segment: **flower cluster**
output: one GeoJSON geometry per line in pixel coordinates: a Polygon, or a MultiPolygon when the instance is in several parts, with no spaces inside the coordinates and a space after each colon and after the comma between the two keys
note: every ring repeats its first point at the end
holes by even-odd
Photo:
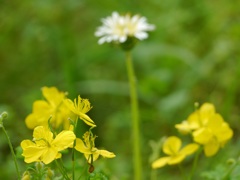
{"type": "Polygon", "coordinates": [[[225,122],[220,114],[216,113],[214,105],[210,103],[204,103],[201,107],[194,112],[190,114],[188,118],[181,123],[174,126],[179,130],[179,132],[183,134],[191,134],[193,138],[194,143],[189,144],[180,150],[181,145],[181,141],[177,136],[172,136],[166,139],[163,145],[163,152],[169,156],[159,158],[152,163],[152,168],[160,168],[166,165],[166,164],[171,165],[177,164],[183,161],[185,157],[194,153],[202,146],[204,151],[204,153],[207,157],[215,155],[218,151],[221,148],[232,138],[233,132],[229,125],[225,122]]]}
{"type": "Polygon", "coordinates": [[[206,156],[212,156],[216,154],[218,152],[219,148],[223,147],[226,143],[227,141],[231,139],[233,135],[233,131],[232,130],[229,126],[223,119],[221,115],[215,112],[215,108],[213,104],[209,103],[204,103],[201,107],[191,114],[190,115],[187,119],[180,124],[178,124],[175,126],[180,132],[185,133],[191,133],[195,142],[201,144],[204,148],[204,152],[206,156]]]}
{"type": "Polygon", "coordinates": [[[33,140],[24,140],[20,143],[23,151],[24,161],[27,163],[37,162],[41,162],[45,164],[49,164],[53,161],[62,157],[61,151],[70,148],[74,148],[79,152],[83,153],[86,158],[87,162],[92,166],[93,161],[94,161],[101,155],[107,158],[111,158],[116,157],[114,153],[104,150],[100,150],[95,147],[94,141],[96,136],[93,136],[91,129],[96,126],[93,120],[86,114],[91,108],[90,102],[86,99],[82,99],[80,96],[72,101],[72,100],[66,98],[66,93],[60,92],[57,88],[53,87],[45,87],[41,89],[46,100],[39,100],[34,102],[33,107],[33,111],[26,119],[26,124],[28,128],[33,129],[33,140]],[[85,133],[83,137],[83,141],[75,136],[75,132],[77,124],[78,119],[82,120],[86,125],[90,126],[90,130],[85,133]]]}
{"type": "Polygon", "coordinates": [[[148,36],[147,31],[151,31],[155,29],[155,26],[147,23],[147,19],[138,15],[135,15],[131,17],[128,13],[124,16],[119,15],[119,13],[113,11],[112,15],[103,19],[102,20],[103,25],[99,27],[95,33],[96,37],[101,37],[98,42],[100,44],[113,42],[118,43],[123,43],[127,41],[128,39],[133,37],[139,40],[142,40],[147,38],[148,36]]]}

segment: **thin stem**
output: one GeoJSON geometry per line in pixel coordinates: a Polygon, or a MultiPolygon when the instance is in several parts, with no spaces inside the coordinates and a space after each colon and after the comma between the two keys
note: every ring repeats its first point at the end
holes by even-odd
{"type": "Polygon", "coordinates": [[[193,164],[192,169],[188,178],[188,180],[191,180],[196,168],[198,162],[199,156],[202,151],[202,146],[197,152],[195,156],[193,164]]]}
{"type": "Polygon", "coordinates": [[[227,180],[231,177],[228,176],[230,176],[232,172],[239,163],[237,162],[235,162],[228,170],[224,176],[223,176],[222,180],[227,180]]]}
{"type": "MultiPolygon", "coordinates": [[[[75,148],[74,148],[76,144],[76,140],[74,140],[74,142],[72,150],[72,180],[76,179],[75,178],[75,148]]],[[[74,134],[76,131],[78,119],[78,116],[74,124],[74,134]]]]}
{"type": "Polygon", "coordinates": [[[3,125],[2,124],[2,128],[5,135],[7,139],[11,152],[12,156],[14,160],[16,171],[17,171],[18,179],[21,179],[21,176],[19,170],[17,161],[15,153],[13,149],[13,147],[9,137],[3,125]]]}
{"type": "Polygon", "coordinates": [[[138,99],[136,87],[136,80],[133,66],[132,61],[131,53],[130,51],[126,51],[126,63],[128,75],[129,82],[130,88],[131,108],[132,120],[132,124],[133,144],[133,148],[134,156],[133,154],[134,168],[134,176],[135,180],[140,180],[142,176],[141,177],[142,170],[141,161],[140,142],[139,123],[139,114],[138,99]]]}
{"type": "MultiPolygon", "coordinates": [[[[75,178],[75,150],[73,146],[72,151],[72,179],[74,180],[75,178]]],[[[74,147],[75,145],[75,143],[76,139],[74,142],[74,147]]]]}
{"type": "Polygon", "coordinates": [[[181,174],[183,178],[181,178],[187,180],[186,176],[185,175],[181,164],[178,164],[178,167],[181,174]]]}
{"type": "Polygon", "coordinates": [[[68,176],[66,172],[62,166],[62,165],[59,164],[57,160],[55,160],[55,162],[59,170],[63,176],[66,180],[71,180],[68,176]]]}

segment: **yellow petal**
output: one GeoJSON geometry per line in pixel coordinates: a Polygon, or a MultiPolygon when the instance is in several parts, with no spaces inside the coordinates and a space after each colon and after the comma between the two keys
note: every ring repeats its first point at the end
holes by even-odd
{"type": "Polygon", "coordinates": [[[163,148],[163,152],[169,155],[173,155],[177,154],[181,146],[181,141],[178,137],[174,136],[172,136],[168,138],[167,139],[164,143],[163,148]]]}
{"type": "Polygon", "coordinates": [[[97,152],[95,152],[106,158],[112,158],[116,157],[115,154],[106,150],[97,150],[97,152]]]}
{"type": "Polygon", "coordinates": [[[193,131],[193,135],[194,141],[200,144],[205,144],[209,142],[209,141],[213,136],[213,135],[211,131],[208,131],[210,130],[206,128],[202,128],[198,130],[197,129],[194,133],[193,131]]]}
{"type": "Polygon", "coordinates": [[[86,147],[84,143],[81,139],[77,138],[76,139],[76,144],[75,149],[80,152],[84,154],[92,154],[90,147],[86,147]]]}
{"type": "Polygon", "coordinates": [[[33,113],[48,112],[50,111],[48,110],[52,108],[51,107],[46,101],[42,100],[36,100],[33,104],[33,113]]]}
{"type": "Polygon", "coordinates": [[[36,146],[36,144],[29,140],[23,140],[20,145],[21,145],[21,146],[24,151],[27,147],[32,146],[36,146]]]}
{"type": "Polygon", "coordinates": [[[215,108],[213,104],[209,103],[204,103],[200,108],[199,110],[202,117],[208,117],[214,114],[215,114],[215,108]]]}
{"type": "Polygon", "coordinates": [[[171,157],[164,157],[160,158],[152,163],[152,167],[153,169],[160,168],[166,165],[168,162],[170,158],[171,157]]]}
{"type": "Polygon", "coordinates": [[[215,155],[218,151],[220,147],[220,144],[213,138],[210,142],[204,145],[204,152],[207,157],[209,157],[215,155]]]}
{"type": "Polygon", "coordinates": [[[50,117],[52,117],[52,121],[54,118],[53,116],[55,115],[56,108],[52,106],[50,106],[50,104],[43,100],[38,100],[33,103],[33,113],[32,113],[35,117],[36,118],[31,120],[35,121],[36,126],[43,125],[43,124],[47,124],[50,117]]]}
{"type": "Polygon", "coordinates": [[[84,154],[85,157],[89,164],[90,163],[91,163],[97,160],[99,156],[99,154],[98,153],[95,153],[91,154],[84,154]]]}
{"type": "Polygon", "coordinates": [[[201,119],[202,124],[204,125],[208,123],[212,115],[213,116],[215,113],[215,108],[213,104],[209,103],[205,103],[200,107],[199,112],[201,119]]]}
{"type": "Polygon", "coordinates": [[[60,92],[56,87],[43,87],[42,89],[42,93],[43,95],[46,99],[51,105],[51,106],[56,107],[61,103],[65,96],[65,93],[64,92],[60,92]]]}
{"type": "Polygon", "coordinates": [[[208,124],[207,127],[213,130],[221,128],[221,127],[224,122],[224,121],[221,115],[216,113],[217,114],[212,115],[208,124]]]}
{"type": "Polygon", "coordinates": [[[188,155],[192,154],[198,150],[199,146],[198,144],[193,143],[191,144],[190,144],[184,147],[179,153],[186,155],[188,155]]]}
{"type": "Polygon", "coordinates": [[[191,130],[195,130],[201,127],[202,125],[201,119],[199,115],[199,111],[198,110],[194,112],[188,116],[187,122],[188,122],[191,129],[191,130]]]}
{"type": "Polygon", "coordinates": [[[227,141],[227,140],[231,139],[233,135],[233,131],[232,130],[226,122],[225,123],[221,115],[219,114],[215,114],[212,118],[210,122],[209,123],[208,127],[213,131],[213,133],[216,137],[219,142],[227,141]]]}
{"type": "Polygon", "coordinates": [[[26,148],[25,148],[22,154],[25,158],[24,160],[26,163],[30,163],[38,161],[40,161],[40,157],[48,150],[44,147],[30,146],[26,148]]]}
{"type": "Polygon", "coordinates": [[[59,154],[56,148],[47,148],[47,152],[46,150],[44,154],[43,153],[41,157],[41,161],[45,164],[49,164],[50,163],[54,160],[58,158],[59,158],[59,154]]]}
{"type": "Polygon", "coordinates": [[[73,145],[74,141],[76,137],[74,133],[72,132],[74,131],[62,131],[62,132],[58,134],[54,140],[52,141],[52,145],[57,148],[58,152],[59,151],[63,150],[73,145]]]}
{"type": "Polygon", "coordinates": [[[34,130],[33,135],[35,143],[39,145],[40,146],[47,146],[47,142],[50,143],[52,142],[53,138],[53,133],[46,127],[41,126],[37,126],[34,130]]]}
{"type": "Polygon", "coordinates": [[[177,164],[184,160],[186,156],[187,155],[182,154],[178,154],[174,156],[171,156],[168,162],[169,165],[172,165],[177,164]]]}
{"type": "Polygon", "coordinates": [[[217,133],[216,132],[216,136],[219,142],[225,142],[232,138],[233,136],[233,130],[229,127],[227,123],[224,123],[217,133]]]}
{"type": "Polygon", "coordinates": [[[187,134],[191,132],[192,130],[191,125],[187,122],[189,121],[184,121],[180,124],[176,124],[175,127],[175,128],[179,130],[179,132],[183,134],[187,134]]]}
{"type": "Polygon", "coordinates": [[[62,154],[60,153],[58,153],[55,158],[56,159],[58,159],[62,157],[62,154]]]}
{"type": "Polygon", "coordinates": [[[96,126],[93,120],[88,116],[87,115],[80,112],[76,113],[78,114],[80,119],[81,119],[88,125],[92,127],[96,127],[96,126]]]}
{"type": "Polygon", "coordinates": [[[77,111],[72,100],[70,99],[66,99],[62,101],[64,102],[64,103],[68,108],[69,109],[74,113],[75,113],[76,115],[77,111]]]}

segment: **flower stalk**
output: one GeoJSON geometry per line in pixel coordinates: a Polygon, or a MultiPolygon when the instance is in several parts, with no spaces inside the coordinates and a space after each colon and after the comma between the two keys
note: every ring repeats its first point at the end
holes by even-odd
{"type": "Polygon", "coordinates": [[[11,152],[14,162],[18,177],[18,179],[21,179],[21,177],[17,161],[16,157],[12,144],[8,135],[6,129],[5,129],[2,121],[6,118],[7,118],[7,113],[5,112],[3,112],[0,116],[1,125],[0,126],[2,128],[5,135],[7,139],[9,145],[10,151],[11,149],[11,152]]]}
{"type": "Polygon", "coordinates": [[[134,179],[136,180],[140,180],[142,176],[141,177],[142,170],[141,159],[140,144],[139,121],[139,109],[137,92],[136,85],[136,79],[132,61],[131,53],[130,51],[126,51],[126,63],[128,76],[130,88],[131,107],[132,123],[132,132],[133,144],[133,148],[134,156],[133,154],[134,172],[134,179]]]}
{"type": "Polygon", "coordinates": [[[193,166],[192,164],[192,169],[188,178],[188,180],[192,180],[192,178],[196,169],[199,158],[200,155],[202,151],[202,147],[200,148],[199,149],[196,153],[194,159],[193,166]]]}
{"type": "MultiPolygon", "coordinates": [[[[72,151],[72,179],[74,180],[75,178],[75,149],[74,148],[76,144],[76,140],[74,140],[72,151]]],[[[77,116],[75,123],[74,121],[74,125],[73,130],[75,134],[76,132],[78,120],[78,118],[77,116]]]]}

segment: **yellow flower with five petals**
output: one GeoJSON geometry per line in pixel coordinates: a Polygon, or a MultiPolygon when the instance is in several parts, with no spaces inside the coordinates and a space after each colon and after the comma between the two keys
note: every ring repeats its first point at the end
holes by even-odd
{"type": "Polygon", "coordinates": [[[182,142],[181,141],[178,137],[174,136],[171,136],[167,138],[163,145],[163,152],[169,156],[162,157],[152,163],[152,167],[153,169],[160,168],[168,164],[168,165],[172,165],[177,164],[183,161],[187,156],[192,154],[198,150],[199,146],[198,144],[194,143],[189,144],[184,147],[181,149],[182,142]]]}
{"type": "Polygon", "coordinates": [[[56,159],[61,158],[61,154],[60,151],[61,151],[68,148],[73,146],[74,141],[76,138],[75,134],[71,131],[69,131],[65,130],[61,132],[54,138],[54,136],[52,132],[46,127],[42,126],[39,126],[34,129],[33,136],[33,141],[29,140],[24,140],[21,142],[21,146],[23,150],[24,161],[27,163],[37,162],[40,161],[44,163],[44,164],[48,164],[52,162],[52,161],[56,159]]]}

